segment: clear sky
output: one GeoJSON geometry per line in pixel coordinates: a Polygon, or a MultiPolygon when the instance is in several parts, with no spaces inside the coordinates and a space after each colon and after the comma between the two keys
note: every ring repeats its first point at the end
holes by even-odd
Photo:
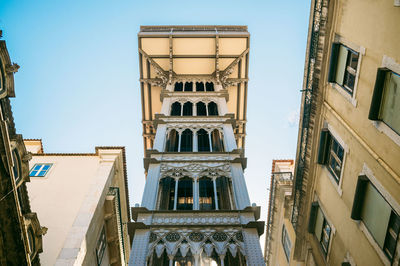
{"type": "Polygon", "coordinates": [[[246,149],[248,163],[245,175],[251,200],[262,207],[262,220],[266,220],[266,212],[272,159],[294,159],[296,150],[298,123],[310,2],[297,0],[275,1],[202,0],[198,1],[128,1],[80,0],[56,1],[0,0],[0,24],[12,61],[22,66],[15,75],[16,97],[12,102],[17,131],[25,138],[42,138],[45,152],[94,152],[94,146],[126,146],[130,197],[131,206],[141,201],[144,184],[143,152],[138,62],[137,35],[140,25],[247,25],[251,34],[246,149]]]}

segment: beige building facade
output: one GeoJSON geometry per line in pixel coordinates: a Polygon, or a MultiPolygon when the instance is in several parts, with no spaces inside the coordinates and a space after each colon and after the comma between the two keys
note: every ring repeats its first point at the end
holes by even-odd
{"type": "Polygon", "coordinates": [[[47,233],[43,238],[43,252],[40,256],[41,265],[127,265],[129,257],[130,245],[126,223],[130,220],[128,210],[129,208],[125,159],[125,151],[123,147],[96,147],[95,153],[80,154],[44,153],[41,140],[25,140],[26,149],[33,154],[30,164],[30,174],[31,182],[28,186],[28,190],[31,196],[31,206],[37,210],[38,217],[48,229],[47,233]]]}
{"type": "Polygon", "coordinates": [[[307,265],[399,265],[400,195],[400,82],[400,9],[395,1],[365,1],[359,0],[337,1],[314,0],[311,6],[309,33],[306,56],[300,123],[293,189],[293,205],[291,221],[296,233],[296,240],[293,246],[293,259],[307,265]]]}

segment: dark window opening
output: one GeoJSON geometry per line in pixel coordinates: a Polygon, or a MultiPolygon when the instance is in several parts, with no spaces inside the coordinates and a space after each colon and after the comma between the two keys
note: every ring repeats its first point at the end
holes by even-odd
{"type": "Polygon", "coordinates": [[[166,146],[166,151],[169,152],[176,152],[178,151],[179,139],[179,135],[177,131],[173,129],[174,130],[171,130],[168,136],[166,146]]]}
{"type": "Polygon", "coordinates": [[[160,180],[160,201],[159,209],[162,210],[173,210],[174,208],[175,185],[175,180],[171,177],[167,177],[160,180]]]}
{"type": "Polygon", "coordinates": [[[201,129],[197,132],[198,138],[198,151],[201,152],[206,151],[210,151],[210,147],[209,138],[208,132],[203,129],[201,129]]]}
{"type": "Polygon", "coordinates": [[[230,180],[226,177],[222,176],[223,177],[218,177],[216,180],[216,186],[219,209],[222,210],[231,210],[231,192],[230,194],[231,188],[231,184],[230,180]]]}
{"type": "Polygon", "coordinates": [[[193,208],[193,184],[192,180],[188,177],[184,177],[184,178],[179,179],[178,183],[177,200],[177,210],[192,210],[193,208]]]}
{"type": "Polygon", "coordinates": [[[174,102],[171,107],[171,116],[180,116],[181,114],[181,103],[177,102],[174,102]]]}
{"type": "Polygon", "coordinates": [[[211,134],[212,146],[212,151],[215,152],[220,152],[224,151],[223,139],[220,132],[216,129],[214,130],[213,130],[211,134]]]}
{"type": "Polygon", "coordinates": [[[199,209],[202,210],[211,210],[215,209],[214,189],[213,185],[213,181],[209,178],[204,177],[200,179],[199,180],[199,209]]]}
{"type": "Polygon", "coordinates": [[[205,86],[206,84],[206,91],[214,91],[214,86],[213,82],[206,82],[205,86]]]}
{"type": "Polygon", "coordinates": [[[179,82],[175,83],[174,91],[183,91],[183,83],[182,82],[179,82]]]}
{"type": "Polygon", "coordinates": [[[183,152],[191,152],[193,149],[193,132],[189,129],[187,129],[183,131],[181,135],[181,146],[180,151],[183,152]]]}
{"type": "Polygon", "coordinates": [[[196,91],[204,91],[204,83],[202,82],[196,82],[196,91]]]}
{"type": "Polygon", "coordinates": [[[193,82],[186,82],[184,87],[184,91],[193,91],[193,82]]]}
{"type": "Polygon", "coordinates": [[[196,104],[197,112],[197,116],[205,116],[207,115],[206,106],[203,102],[199,102],[196,104]]]}
{"type": "Polygon", "coordinates": [[[193,114],[193,104],[190,102],[186,102],[185,104],[184,102],[183,109],[183,116],[192,116],[193,114]]]}
{"type": "Polygon", "coordinates": [[[212,102],[211,101],[208,105],[208,115],[211,116],[217,116],[218,114],[218,108],[216,103],[212,102]]]}

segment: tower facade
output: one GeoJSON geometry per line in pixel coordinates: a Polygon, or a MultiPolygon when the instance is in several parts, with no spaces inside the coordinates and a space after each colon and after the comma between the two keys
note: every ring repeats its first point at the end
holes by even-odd
{"type": "Polygon", "coordinates": [[[144,162],[146,177],[146,183],[141,204],[132,209],[132,215],[135,222],[129,225],[130,233],[133,238],[130,265],[265,265],[258,238],[264,231],[264,223],[259,221],[260,207],[251,205],[243,173],[246,166],[246,160],[244,156],[249,47],[249,34],[246,26],[142,26],[138,36],[145,158],[144,162]]]}

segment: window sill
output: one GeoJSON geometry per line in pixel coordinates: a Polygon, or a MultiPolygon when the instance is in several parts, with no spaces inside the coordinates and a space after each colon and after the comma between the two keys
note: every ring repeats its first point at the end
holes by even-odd
{"type": "Polygon", "coordinates": [[[376,252],[380,258],[383,264],[389,266],[391,265],[391,263],[382,250],[376,242],[371,234],[363,222],[361,220],[356,223],[358,223],[358,227],[364,234],[373,248],[374,248],[376,252]]]}
{"type": "Polygon", "coordinates": [[[347,92],[341,86],[336,83],[330,83],[331,86],[335,89],[348,101],[355,107],[357,107],[357,101],[354,96],[354,92],[356,91],[353,91],[353,96],[352,96],[347,92]]]}
{"type": "Polygon", "coordinates": [[[400,146],[400,135],[399,135],[392,129],[388,126],[382,121],[372,121],[372,124],[377,128],[379,132],[383,133],[387,136],[394,142],[399,146],[400,146]]]}

